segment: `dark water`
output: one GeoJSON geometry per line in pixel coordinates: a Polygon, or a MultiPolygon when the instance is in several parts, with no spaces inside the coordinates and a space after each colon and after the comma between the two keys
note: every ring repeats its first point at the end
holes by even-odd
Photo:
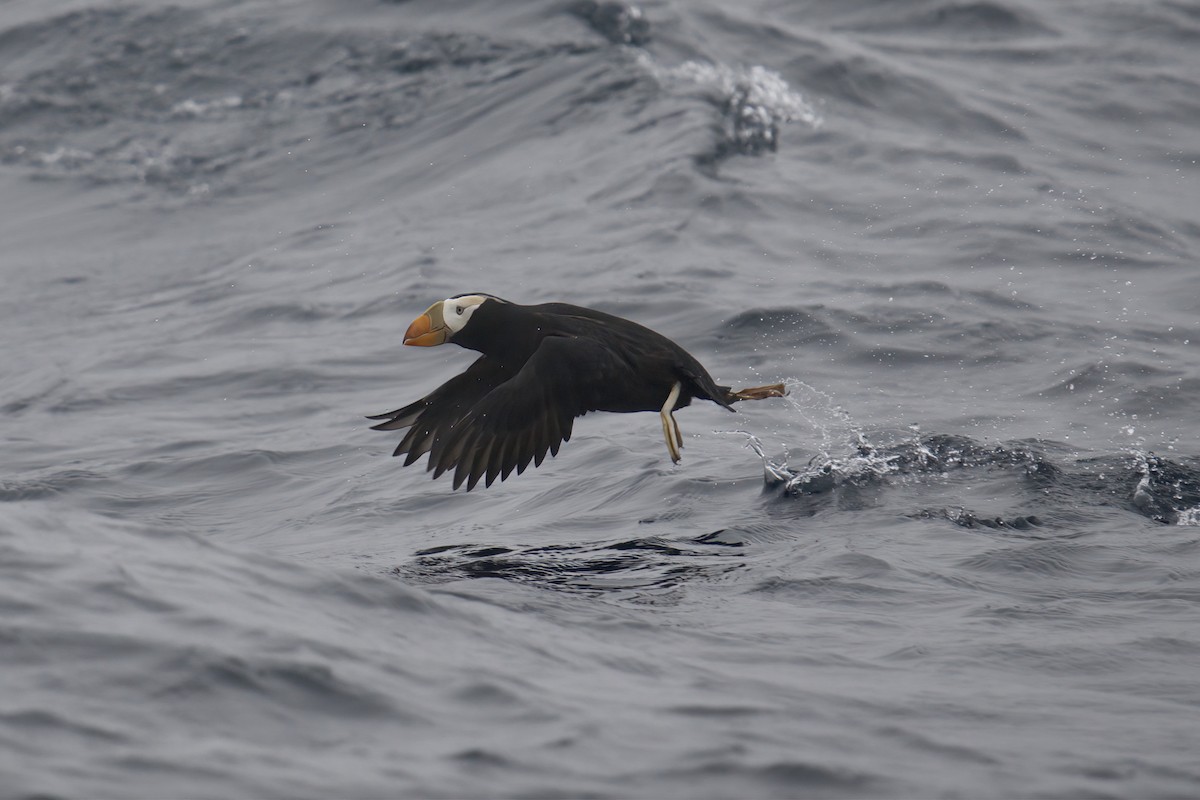
{"type": "Polygon", "coordinates": [[[1200,221],[1200,9],[1192,2],[656,2],[637,9],[583,3],[200,0],[178,4],[13,0],[0,6],[0,332],[0,795],[17,798],[440,797],[1194,797],[1200,790],[1200,221]],[[632,317],[682,342],[725,384],[790,383],[788,399],[749,404],[736,416],[699,404],[678,415],[686,437],[683,464],[671,467],[654,415],[588,415],[557,459],[506,483],[466,494],[388,457],[397,437],[368,430],[362,417],[412,401],[471,361],[465,350],[401,348],[405,325],[435,299],[483,290],[520,302],[567,300],[632,317]]]}

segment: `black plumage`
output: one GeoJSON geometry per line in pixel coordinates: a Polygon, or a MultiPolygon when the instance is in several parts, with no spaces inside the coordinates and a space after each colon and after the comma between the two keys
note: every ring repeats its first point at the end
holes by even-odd
{"type": "Polygon", "coordinates": [[[405,455],[406,467],[429,452],[428,468],[437,476],[452,470],[456,489],[465,482],[469,491],[482,479],[488,486],[558,453],[561,443],[570,439],[575,418],[591,411],[629,412],[660,411],[670,456],[677,462],[682,439],[670,413],[696,399],[709,400],[730,410],[734,401],[783,395],[782,384],[734,392],[717,384],[697,360],[673,341],[637,323],[595,310],[562,303],[521,306],[487,295],[460,295],[433,305],[409,327],[404,343],[426,346],[451,342],[483,354],[464,371],[416,402],[369,419],[385,420],[372,429],[389,430],[408,429],[393,455],[405,455]]]}

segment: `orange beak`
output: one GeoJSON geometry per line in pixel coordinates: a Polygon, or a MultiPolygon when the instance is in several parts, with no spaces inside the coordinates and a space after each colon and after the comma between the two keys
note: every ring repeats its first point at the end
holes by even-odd
{"type": "Polygon", "coordinates": [[[442,344],[448,340],[450,333],[449,329],[444,325],[442,315],[442,302],[434,304],[424,313],[413,321],[408,328],[405,334],[403,344],[411,346],[434,346],[442,344]]]}

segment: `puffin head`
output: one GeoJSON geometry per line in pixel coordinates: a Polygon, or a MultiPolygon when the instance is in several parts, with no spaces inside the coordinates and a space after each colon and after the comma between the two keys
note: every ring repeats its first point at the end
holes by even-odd
{"type": "Polygon", "coordinates": [[[493,296],[485,294],[466,294],[452,297],[433,304],[410,324],[404,336],[404,344],[412,346],[436,346],[452,340],[454,336],[465,328],[478,308],[486,302],[506,302],[493,296]]]}

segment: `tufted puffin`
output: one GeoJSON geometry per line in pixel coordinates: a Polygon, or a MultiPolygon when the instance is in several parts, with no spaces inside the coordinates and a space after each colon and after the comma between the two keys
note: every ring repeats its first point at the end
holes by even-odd
{"type": "Polygon", "coordinates": [[[717,385],[703,366],[677,343],[628,319],[565,303],[518,305],[487,294],[464,294],[434,303],[406,329],[404,345],[433,346],[451,342],[483,354],[464,371],[414,403],[367,419],[384,420],[372,430],[409,429],[392,455],[406,454],[405,467],[429,452],[428,468],[437,477],[453,468],[455,490],[465,481],[469,492],[482,478],[486,486],[543,461],[547,453],[557,455],[561,443],[570,439],[574,418],[591,411],[626,412],[659,411],[669,456],[678,463],[683,440],[672,412],[696,399],[709,400],[731,411],[733,402],[784,396],[782,383],[736,391],[717,385]]]}

